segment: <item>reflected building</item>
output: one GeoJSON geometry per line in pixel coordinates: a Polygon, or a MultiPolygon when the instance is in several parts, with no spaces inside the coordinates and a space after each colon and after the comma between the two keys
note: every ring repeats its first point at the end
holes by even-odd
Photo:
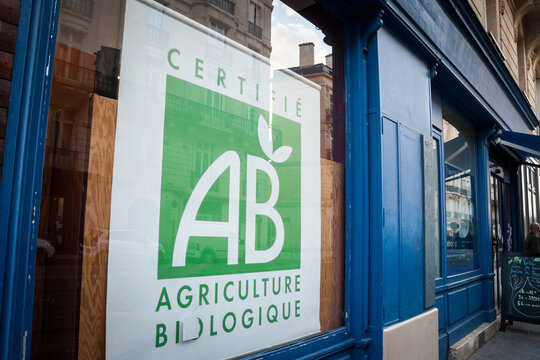
{"type": "Polygon", "coordinates": [[[320,94],[320,122],[321,150],[320,157],[329,160],[333,160],[333,156],[332,152],[333,146],[333,116],[332,112],[333,106],[333,87],[332,64],[332,54],[326,56],[326,64],[319,63],[317,64],[314,63],[314,51],[315,45],[311,42],[307,42],[299,45],[299,67],[290,68],[290,70],[308,79],[321,87],[320,94]]]}
{"type": "MultiPolygon", "coordinates": [[[[45,168],[76,169],[83,174],[88,166],[88,148],[90,125],[88,109],[93,94],[113,99],[117,98],[120,69],[120,60],[123,23],[118,21],[124,12],[124,1],[65,0],[61,3],[50,105],[50,117],[55,125],[48,128],[46,149],[56,149],[45,153],[45,168]]],[[[271,0],[233,2],[229,0],[162,0],[162,4],[200,23],[269,58],[271,50],[271,14],[273,9],[271,0]]],[[[157,47],[164,42],[160,38],[161,13],[157,10],[149,22],[149,36],[157,47]],[[153,32],[158,37],[151,37],[153,32]]],[[[57,205],[54,211],[58,213],[58,219],[48,225],[41,221],[42,232],[49,226],[56,233],[56,223],[63,218],[64,205],[57,205]]],[[[52,186],[45,181],[44,187],[52,186]]],[[[55,176],[50,174],[45,179],[55,176]]]]}
{"type": "Polygon", "coordinates": [[[271,0],[244,1],[216,0],[159,0],[160,3],[233,40],[266,57],[270,57],[271,47],[271,15],[273,7],[271,0]]]}
{"type": "Polygon", "coordinates": [[[473,217],[471,170],[468,167],[471,160],[469,156],[467,142],[462,139],[458,130],[447,122],[443,121],[444,147],[447,158],[445,165],[446,207],[446,211],[447,227],[446,231],[448,248],[454,248],[458,247],[453,240],[461,228],[461,224],[465,222],[470,222],[473,217]]]}
{"type": "MultiPolygon", "coordinates": [[[[55,53],[55,65],[53,75],[51,106],[51,115],[58,124],[54,134],[47,134],[47,145],[56,147],[63,150],[46,159],[47,164],[65,168],[76,168],[83,170],[88,162],[84,157],[85,151],[80,147],[84,142],[75,140],[85,137],[88,126],[84,115],[69,110],[73,107],[79,108],[80,103],[88,100],[91,93],[110,98],[116,98],[118,89],[121,37],[123,25],[116,20],[122,17],[125,5],[122,0],[115,0],[106,2],[89,0],[66,0],[61,3],[58,34],[58,43],[55,53]]],[[[175,11],[179,12],[209,28],[222,34],[260,54],[270,57],[271,23],[272,4],[271,0],[263,0],[244,2],[233,2],[229,0],[208,0],[204,1],[186,0],[164,0],[159,2],[175,11]]],[[[157,9],[154,18],[148,22],[159,31],[161,21],[161,14],[157,9]]],[[[156,46],[159,46],[160,38],[154,38],[156,46]]],[[[148,31],[152,33],[151,27],[148,31]]]]}

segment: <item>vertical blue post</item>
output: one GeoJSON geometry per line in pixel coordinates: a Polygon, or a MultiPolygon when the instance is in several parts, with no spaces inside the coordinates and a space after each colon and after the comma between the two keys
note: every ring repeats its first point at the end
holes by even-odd
{"type": "Polygon", "coordinates": [[[31,332],[35,259],[45,138],[56,32],[58,1],[22,0],[21,4],[12,80],[12,86],[8,111],[5,148],[2,179],[0,183],[0,251],[3,255],[0,259],[1,292],[0,329],[0,359],[29,357],[31,332]]]}
{"type": "Polygon", "coordinates": [[[350,315],[351,336],[355,339],[363,339],[366,326],[368,283],[368,273],[367,264],[369,263],[368,248],[364,243],[363,239],[367,239],[369,234],[367,230],[368,225],[366,204],[368,200],[367,193],[367,157],[365,156],[367,148],[367,129],[365,129],[364,106],[363,98],[365,94],[363,83],[365,79],[365,65],[362,59],[362,43],[360,42],[358,22],[354,19],[346,24],[345,66],[346,108],[346,169],[346,191],[347,197],[346,220],[346,243],[347,263],[350,275],[350,315]],[[354,259],[350,258],[354,255],[354,259]]]}
{"type": "Polygon", "coordinates": [[[477,199],[478,224],[479,256],[481,273],[485,275],[482,282],[483,294],[483,308],[486,315],[485,321],[490,322],[495,320],[496,314],[492,304],[493,294],[493,279],[494,275],[493,270],[493,263],[491,235],[490,212],[490,182],[489,159],[489,142],[488,138],[490,133],[490,128],[479,130],[477,137],[477,199]]]}
{"type": "Polygon", "coordinates": [[[370,238],[371,207],[370,202],[370,183],[374,183],[370,176],[370,165],[369,148],[370,140],[368,123],[370,102],[367,94],[378,95],[378,68],[376,64],[377,48],[375,40],[371,41],[375,33],[382,25],[382,13],[375,12],[362,17],[351,17],[346,25],[345,67],[347,123],[346,131],[347,141],[347,176],[346,180],[347,202],[347,251],[351,277],[350,281],[351,335],[355,342],[355,357],[369,354],[376,358],[382,354],[380,340],[380,323],[376,319],[380,319],[380,301],[372,301],[381,297],[379,291],[373,289],[369,286],[373,281],[374,270],[379,269],[380,256],[374,255],[370,238]]]}

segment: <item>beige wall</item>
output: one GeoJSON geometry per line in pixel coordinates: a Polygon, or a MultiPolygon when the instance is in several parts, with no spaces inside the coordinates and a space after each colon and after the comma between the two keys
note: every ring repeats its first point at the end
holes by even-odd
{"type": "Polygon", "coordinates": [[[526,47],[525,37],[534,37],[535,34],[524,33],[522,23],[524,10],[527,10],[528,4],[525,0],[468,0],[469,4],[487,33],[492,35],[497,44],[498,48],[504,57],[504,62],[509,72],[516,82],[532,108],[536,113],[537,95],[536,88],[538,72],[534,65],[537,63],[526,47]]]}
{"type": "Polygon", "coordinates": [[[528,68],[526,73],[527,75],[526,90],[526,94],[527,98],[529,101],[532,108],[535,109],[537,101],[536,96],[536,72],[531,63],[532,63],[530,59],[527,59],[528,64],[528,68]]]}
{"type": "Polygon", "coordinates": [[[482,24],[485,24],[485,12],[484,1],[482,0],[468,0],[469,3],[477,16],[482,24]]]}
{"type": "Polygon", "coordinates": [[[514,37],[513,20],[515,9],[512,2],[507,0],[501,0],[504,4],[500,9],[504,9],[499,12],[501,15],[501,21],[500,42],[499,44],[506,58],[505,64],[517,83],[519,79],[518,72],[518,62],[517,43],[514,37]]]}
{"type": "MultiPolygon", "coordinates": [[[[537,100],[540,95],[540,81],[536,81],[536,94],[537,100]]],[[[540,118],[540,101],[537,101],[536,104],[536,110],[537,118],[540,118]]]]}

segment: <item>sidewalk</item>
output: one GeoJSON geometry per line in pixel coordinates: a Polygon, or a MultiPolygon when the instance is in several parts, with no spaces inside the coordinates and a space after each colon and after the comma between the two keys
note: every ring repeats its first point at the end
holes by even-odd
{"type": "Polygon", "coordinates": [[[468,359],[471,360],[506,359],[535,360],[540,360],[540,325],[531,324],[519,322],[515,322],[511,325],[506,327],[506,332],[499,332],[475,353],[468,359]]]}

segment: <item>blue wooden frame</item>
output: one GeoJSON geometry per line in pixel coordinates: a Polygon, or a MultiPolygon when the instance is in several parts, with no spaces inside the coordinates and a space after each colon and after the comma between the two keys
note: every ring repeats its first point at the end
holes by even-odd
{"type": "MultiPolygon", "coordinates": [[[[476,218],[477,236],[477,244],[478,268],[463,273],[459,273],[451,275],[447,275],[447,266],[445,266],[445,284],[447,285],[461,282],[477,276],[481,274],[483,269],[482,262],[482,247],[481,240],[485,235],[480,230],[481,217],[480,210],[483,208],[479,205],[481,200],[480,194],[481,194],[480,188],[484,185],[485,179],[480,174],[480,168],[482,161],[480,158],[480,151],[481,140],[479,137],[479,127],[469,119],[473,118],[463,107],[459,105],[459,100],[443,92],[444,98],[441,103],[459,117],[460,121],[467,125],[474,133],[475,149],[475,156],[473,165],[475,169],[475,183],[472,189],[472,197],[474,201],[474,210],[476,218]]],[[[441,164],[443,165],[441,181],[443,185],[442,189],[445,189],[444,176],[445,169],[444,167],[445,161],[444,146],[441,146],[441,164]]],[[[443,214],[443,223],[446,227],[446,200],[445,203],[445,211],[443,214]]],[[[446,260],[446,247],[445,245],[445,262],[446,260]]]]}
{"type": "Polygon", "coordinates": [[[446,277],[446,266],[443,266],[443,259],[446,260],[446,246],[443,246],[447,235],[443,229],[446,224],[442,222],[445,221],[446,207],[445,195],[443,189],[445,189],[444,184],[444,169],[442,160],[444,159],[443,154],[443,146],[444,144],[442,136],[442,132],[432,127],[431,132],[432,138],[436,140],[438,145],[437,146],[438,177],[439,195],[439,237],[440,241],[439,256],[439,277],[435,281],[435,286],[437,287],[444,284],[446,277]]]}
{"type": "MultiPolygon", "coordinates": [[[[446,310],[442,315],[444,319],[439,337],[441,351],[454,343],[463,336],[485,321],[494,321],[496,313],[491,300],[491,294],[488,290],[494,275],[491,262],[491,255],[489,215],[489,180],[488,157],[488,143],[489,129],[470,122],[469,118],[475,118],[459,105],[459,100],[443,93],[444,99],[442,103],[451,109],[463,121],[475,131],[475,151],[476,189],[474,195],[476,203],[475,210],[477,219],[478,247],[478,268],[468,272],[447,276],[447,266],[443,266],[443,261],[446,261],[446,246],[444,245],[446,236],[443,231],[442,243],[441,278],[436,281],[436,292],[439,298],[444,295],[443,308],[448,310],[448,297],[444,294],[456,291],[464,291],[470,286],[482,286],[482,307],[451,325],[448,318],[450,314],[446,310]]],[[[441,226],[446,226],[446,203],[444,200],[442,204],[441,226]]],[[[445,189],[444,180],[444,169],[441,165],[440,172],[440,183],[441,189],[445,189]]],[[[440,161],[444,165],[444,151],[442,145],[439,153],[440,161]]],[[[445,354],[440,354],[440,358],[446,358],[445,354]]],[[[439,133],[432,130],[435,135],[439,133]]]]}
{"type": "Polygon", "coordinates": [[[335,15],[344,21],[345,35],[346,139],[346,244],[345,305],[345,327],[317,335],[309,339],[279,348],[256,354],[248,359],[316,359],[332,355],[344,350],[352,351],[352,357],[370,356],[376,359],[382,357],[382,329],[370,325],[369,318],[376,318],[377,310],[370,302],[380,303],[380,292],[370,290],[371,279],[370,271],[378,266],[379,259],[373,258],[370,243],[370,204],[369,189],[375,178],[368,172],[369,162],[374,160],[368,154],[368,138],[370,137],[367,124],[370,105],[367,94],[378,94],[378,83],[374,77],[378,76],[376,68],[368,69],[368,63],[375,63],[377,52],[368,50],[376,47],[375,33],[382,25],[382,13],[376,12],[370,13],[361,19],[344,15],[347,11],[334,2],[321,1],[335,15]]]}
{"type": "MultiPolygon", "coordinates": [[[[44,151],[53,63],[59,11],[59,0],[22,0],[16,52],[14,61],[13,84],[9,107],[3,171],[0,187],[0,251],[0,271],[2,303],[0,337],[0,359],[16,359],[30,353],[35,263],[44,151]]],[[[368,39],[365,34],[372,35],[381,24],[380,17],[375,14],[373,23],[366,27],[360,27],[355,19],[344,21],[346,29],[345,64],[347,101],[346,106],[346,206],[347,212],[346,229],[345,294],[345,326],[340,328],[280,347],[257,353],[247,358],[289,359],[318,358],[335,354],[347,349],[363,354],[371,342],[367,335],[369,252],[369,237],[367,131],[366,119],[367,113],[367,70],[365,54],[368,39]]],[[[345,9],[330,1],[322,1],[330,11],[347,18],[345,9]]]]}
{"type": "Polygon", "coordinates": [[[56,35],[56,26],[58,15],[58,1],[32,0],[22,0],[21,5],[8,114],[2,179],[0,183],[0,247],[5,256],[0,262],[2,306],[0,311],[0,358],[5,359],[21,358],[25,354],[29,354],[31,333],[35,259],[37,238],[37,221],[39,213],[45,135],[56,35]]]}

